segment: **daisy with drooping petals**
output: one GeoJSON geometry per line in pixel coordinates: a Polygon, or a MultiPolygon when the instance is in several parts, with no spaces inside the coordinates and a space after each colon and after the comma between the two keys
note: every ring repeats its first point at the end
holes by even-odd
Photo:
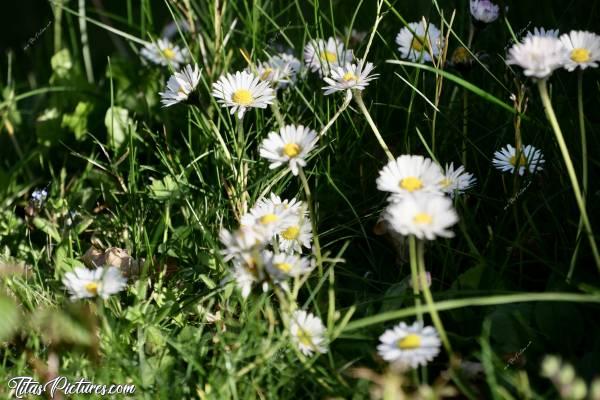
{"type": "Polygon", "coordinates": [[[284,53],[280,53],[269,58],[268,61],[260,63],[257,67],[256,71],[257,75],[261,81],[269,81],[277,89],[282,89],[294,83],[301,67],[301,63],[297,58],[292,55],[284,53]]]}
{"type": "Polygon", "coordinates": [[[419,22],[409,23],[407,27],[402,28],[396,38],[397,43],[402,57],[409,60],[423,63],[432,61],[431,55],[438,57],[441,53],[444,46],[444,41],[438,28],[431,23],[427,23],[423,20],[419,22]]]}
{"type": "Polygon", "coordinates": [[[125,289],[127,281],[118,268],[113,266],[108,267],[101,267],[91,270],[84,267],[78,267],[71,271],[66,273],[62,281],[65,286],[71,295],[71,300],[87,298],[100,297],[106,299],[111,295],[119,292],[125,289]]]}
{"type": "Polygon", "coordinates": [[[321,89],[325,90],[324,94],[327,95],[340,91],[351,90],[363,90],[368,86],[370,81],[377,79],[378,74],[371,74],[374,67],[372,63],[368,62],[364,65],[362,60],[355,64],[347,64],[341,68],[341,66],[333,67],[331,73],[331,77],[325,77],[324,80],[329,86],[324,87],[321,89]]]}
{"type": "Polygon", "coordinates": [[[247,260],[251,259],[256,251],[266,243],[265,231],[259,227],[261,226],[252,225],[250,226],[242,226],[237,230],[233,232],[223,229],[220,232],[220,240],[226,248],[220,252],[226,261],[236,258],[247,260]]]}
{"type": "Polygon", "coordinates": [[[236,257],[233,261],[233,269],[231,272],[231,276],[235,282],[236,286],[239,290],[243,298],[247,298],[256,284],[263,282],[263,289],[264,291],[268,290],[268,284],[264,283],[265,276],[262,268],[259,268],[258,263],[254,258],[246,260],[241,260],[236,257]]]}
{"type": "Polygon", "coordinates": [[[390,199],[393,200],[397,197],[401,197],[419,192],[440,193],[439,184],[444,178],[443,172],[440,166],[428,158],[417,155],[403,155],[394,160],[390,161],[379,173],[377,180],[377,188],[382,191],[391,192],[394,197],[390,199]]]}
{"type": "Polygon", "coordinates": [[[292,341],[305,356],[309,356],[314,353],[327,353],[327,348],[325,334],[326,330],[321,320],[312,314],[302,310],[298,310],[292,313],[290,321],[290,330],[292,341]]]}
{"type": "Polygon", "coordinates": [[[551,37],[558,38],[559,34],[559,30],[557,29],[546,29],[542,27],[535,27],[532,31],[528,31],[526,35],[526,37],[538,36],[539,37],[551,37]]]}
{"type": "Polygon", "coordinates": [[[564,62],[569,56],[569,52],[560,40],[556,38],[547,36],[531,36],[525,38],[522,42],[512,46],[507,57],[506,63],[510,65],[517,65],[524,69],[524,74],[535,79],[546,79],[557,69],[563,66],[564,62]]]}
{"type": "Polygon", "coordinates": [[[261,82],[258,77],[244,71],[239,71],[234,74],[229,73],[225,76],[221,76],[219,80],[213,84],[213,89],[212,94],[223,107],[230,107],[231,114],[237,113],[239,119],[241,119],[248,108],[265,108],[274,101],[275,94],[268,81],[261,82]]]}
{"type": "Polygon", "coordinates": [[[279,132],[270,132],[267,138],[262,141],[260,148],[260,156],[271,161],[270,168],[272,169],[280,167],[281,165],[288,164],[293,174],[298,175],[299,168],[306,166],[306,159],[316,144],[318,139],[315,131],[301,125],[297,126],[292,125],[288,125],[281,128],[279,132]]]}
{"type": "Polygon", "coordinates": [[[352,62],[353,58],[352,50],[345,49],[343,43],[335,38],[331,37],[326,41],[319,39],[313,39],[304,47],[304,62],[309,69],[314,72],[319,72],[320,76],[325,76],[329,75],[331,68],[337,66],[344,65],[352,62]]]}
{"type": "Polygon", "coordinates": [[[439,182],[440,190],[451,195],[452,197],[456,194],[460,194],[474,186],[476,182],[476,178],[474,178],[473,174],[466,172],[463,166],[458,167],[455,171],[453,163],[447,164],[446,165],[444,173],[444,178],[439,182]]]}
{"type": "Polygon", "coordinates": [[[194,68],[190,65],[186,65],[181,72],[177,72],[169,78],[167,85],[167,90],[164,92],[160,92],[161,100],[163,107],[168,107],[183,101],[187,100],[191,92],[195,90],[200,80],[200,71],[198,65],[195,64],[194,68]]]}
{"type": "Polygon", "coordinates": [[[310,271],[310,261],[306,258],[293,254],[282,253],[274,254],[270,252],[266,252],[265,259],[265,267],[271,278],[274,282],[280,282],[285,281],[290,278],[298,277],[310,271]]]}
{"type": "Polygon", "coordinates": [[[173,44],[166,39],[159,39],[154,43],[149,43],[145,45],[139,53],[147,60],[155,64],[165,66],[170,66],[176,70],[181,66],[189,56],[189,54],[186,48],[181,48],[178,46],[173,44]]]}
{"type": "Polygon", "coordinates": [[[430,326],[423,327],[421,322],[416,322],[409,326],[406,323],[402,322],[395,327],[384,332],[379,339],[380,343],[377,348],[379,355],[385,360],[389,362],[395,367],[402,370],[424,366],[435,358],[440,353],[441,342],[435,329],[430,326]]]}
{"type": "Polygon", "coordinates": [[[404,236],[413,235],[419,239],[433,240],[437,237],[442,237],[449,238],[454,236],[454,233],[448,229],[458,221],[458,216],[453,207],[452,202],[448,197],[435,195],[428,193],[417,193],[410,196],[406,196],[399,201],[389,204],[384,213],[384,217],[390,228],[394,231],[404,236]]]}
{"type": "Polygon", "coordinates": [[[499,6],[495,4],[488,0],[470,0],[470,11],[473,18],[477,21],[485,23],[489,23],[494,22],[498,18],[500,11],[499,6]]]}
{"type": "Polygon", "coordinates": [[[494,153],[493,165],[497,169],[503,172],[515,173],[516,168],[518,170],[518,174],[522,176],[527,169],[532,174],[543,169],[543,165],[545,162],[542,152],[531,145],[524,146],[520,153],[518,162],[517,159],[516,148],[508,144],[506,147],[494,153]]]}
{"type": "Polygon", "coordinates": [[[260,198],[255,204],[249,212],[242,216],[241,221],[241,225],[245,227],[257,227],[267,235],[267,240],[271,239],[276,233],[286,228],[294,223],[294,216],[292,212],[274,201],[273,196],[270,198],[260,198]]]}
{"type": "Polygon", "coordinates": [[[561,35],[560,40],[570,53],[569,57],[564,61],[564,68],[570,71],[574,71],[576,68],[585,69],[589,67],[597,67],[600,60],[600,36],[594,33],[585,31],[571,31],[570,33],[561,35]]]}

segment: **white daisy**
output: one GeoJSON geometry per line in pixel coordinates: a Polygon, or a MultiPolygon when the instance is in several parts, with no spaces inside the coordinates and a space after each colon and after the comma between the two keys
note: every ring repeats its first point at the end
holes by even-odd
{"type": "Polygon", "coordinates": [[[159,39],[154,43],[149,43],[145,45],[139,53],[147,60],[155,64],[165,66],[170,66],[176,70],[181,66],[189,56],[189,51],[185,48],[180,48],[179,46],[175,45],[166,39],[159,39]]]}
{"type": "Polygon", "coordinates": [[[510,65],[517,65],[524,69],[524,74],[530,77],[540,79],[544,79],[548,77],[557,69],[563,66],[564,62],[569,56],[569,52],[560,40],[556,38],[547,36],[531,36],[525,38],[522,42],[512,46],[509,52],[506,62],[510,65]]]}
{"type": "Polygon", "coordinates": [[[558,38],[559,34],[559,30],[557,29],[546,29],[542,27],[536,27],[531,31],[527,32],[526,37],[531,37],[535,36],[542,37],[549,37],[558,38]]]}
{"type": "MultiPolygon", "coordinates": [[[[255,259],[248,259],[244,261],[236,258],[233,261],[233,270],[231,274],[243,298],[247,298],[251,292],[254,285],[264,281],[264,274],[263,269],[259,267],[255,259]]],[[[263,290],[267,289],[269,285],[263,285],[263,290]]]]}
{"type": "Polygon", "coordinates": [[[125,289],[127,282],[126,278],[121,273],[118,267],[111,266],[109,267],[101,267],[91,270],[84,267],[78,267],[73,270],[65,274],[62,281],[65,286],[71,295],[71,300],[87,298],[92,298],[97,296],[106,299],[111,295],[119,292],[125,289]]]}
{"type": "Polygon", "coordinates": [[[372,63],[368,62],[364,65],[362,60],[355,64],[347,64],[343,67],[339,66],[332,67],[331,73],[331,77],[325,77],[324,80],[329,86],[321,88],[326,91],[324,93],[326,96],[335,92],[349,90],[363,90],[368,86],[370,81],[377,79],[378,74],[374,74],[370,75],[374,67],[372,63]]]}
{"type": "Polygon", "coordinates": [[[281,128],[279,133],[274,132],[270,132],[267,138],[262,141],[260,148],[260,156],[271,161],[270,168],[272,169],[277,168],[284,164],[288,164],[293,174],[298,176],[298,170],[306,165],[306,159],[311,151],[316,145],[318,138],[315,131],[301,125],[297,126],[292,125],[288,125],[281,128]]]}
{"type": "Polygon", "coordinates": [[[290,331],[293,342],[305,356],[310,356],[313,352],[322,353],[327,353],[327,346],[325,336],[325,328],[321,320],[312,314],[302,310],[297,310],[292,314],[290,322],[290,331]]]}
{"type": "Polygon", "coordinates": [[[301,63],[295,56],[284,53],[280,53],[269,58],[268,61],[260,63],[257,67],[257,75],[261,81],[269,81],[276,89],[284,88],[294,83],[301,67],[301,63]]]}
{"type": "Polygon", "coordinates": [[[440,166],[428,158],[417,155],[403,155],[394,160],[390,161],[379,173],[377,180],[377,188],[382,191],[389,192],[394,196],[393,200],[397,197],[401,197],[419,192],[436,193],[440,193],[439,184],[444,178],[443,172],[440,166]]]}
{"type": "Polygon", "coordinates": [[[220,230],[220,239],[225,247],[221,252],[226,262],[234,258],[239,258],[245,260],[253,259],[255,253],[264,245],[266,240],[264,230],[259,227],[261,226],[250,225],[252,226],[242,226],[237,230],[232,233],[225,229],[220,230]]]}
{"type": "Polygon", "coordinates": [[[303,247],[309,249],[311,248],[312,236],[312,228],[310,219],[306,216],[298,216],[295,223],[290,225],[278,233],[278,244],[281,251],[286,252],[294,252],[301,253],[303,247]]]}
{"type": "Polygon", "coordinates": [[[331,37],[326,42],[322,39],[313,39],[304,47],[304,62],[311,71],[318,72],[322,76],[328,76],[331,68],[337,66],[344,65],[353,61],[353,51],[345,48],[342,42],[335,38],[331,37]]]}
{"type": "Polygon", "coordinates": [[[444,178],[438,183],[442,192],[450,194],[452,197],[456,194],[460,194],[474,186],[476,182],[476,178],[474,178],[473,174],[466,172],[463,166],[458,167],[455,171],[453,163],[445,165],[444,178]]]}
{"type": "Polygon", "coordinates": [[[284,253],[274,254],[270,252],[265,252],[265,267],[273,281],[278,282],[284,281],[290,278],[298,277],[310,271],[310,261],[306,258],[293,254],[288,254],[284,253]]]}
{"type": "Polygon", "coordinates": [[[409,23],[407,27],[402,28],[396,38],[396,43],[398,44],[400,53],[403,58],[422,63],[432,61],[431,56],[431,52],[435,58],[440,55],[444,46],[444,40],[440,33],[439,29],[434,25],[430,23],[427,24],[423,21],[409,23]]]}
{"type": "Polygon", "coordinates": [[[406,236],[413,235],[419,239],[433,240],[437,237],[453,237],[454,233],[448,229],[458,221],[458,216],[453,207],[452,202],[448,197],[435,195],[428,193],[416,193],[412,195],[404,197],[398,202],[390,203],[384,212],[384,217],[390,228],[397,233],[406,236]]]}
{"type": "Polygon", "coordinates": [[[496,20],[499,16],[500,10],[499,6],[495,4],[488,0],[470,0],[470,10],[471,14],[475,20],[486,23],[490,23],[496,20]]]}
{"type": "Polygon", "coordinates": [[[516,156],[516,148],[508,144],[506,147],[494,153],[493,165],[497,169],[503,172],[515,173],[515,169],[518,168],[518,174],[522,176],[527,169],[532,174],[543,169],[543,165],[545,162],[542,152],[531,145],[525,146],[520,153],[518,163],[516,156]]]}
{"type": "Polygon", "coordinates": [[[274,101],[275,93],[273,89],[269,86],[269,82],[261,82],[258,77],[244,71],[239,71],[234,74],[229,73],[225,76],[221,76],[219,80],[213,84],[213,89],[212,94],[223,107],[230,107],[231,114],[237,113],[239,119],[241,119],[248,108],[265,108],[274,101]]]}
{"type": "Polygon", "coordinates": [[[564,67],[569,71],[573,71],[578,67],[582,69],[585,69],[589,67],[597,67],[600,60],[600,36],[594,33],[585,31],[571,31],[570,33],[561,35],[560,40],[570,53],[569,57],[565,60],[564,67]]]}
{"type": "Polygon", "coordinates": [[[284,207],[271,196],[271,198],[260,198],[255,204],[249,212],[242,216],[240,224],[244,227],[256,227],[265,233],[268,239],[272,238],[275,234],[294,224],[295,219],[292,211],[284,207]]]}
{"type": "Polygon", "coordinates": [[[402,370],[420,366],[424,366],[438,355],[440,351],[441,342],[435,329],[430,326],[422,327],[421,323],[415,322],[410,326],[403,322],[394,327],[384,332],[379,339],[380,343],[377,348],[380,356],[385,360],[402,370]]]}
{"type": "Polygon", "coordinates": [[[159,93],[164,107],[168,107],[183,101],[187,100],[191,92],[195,90],[200,80],[200,71],[198,66],[196,63],[193,70],[190,64],[187,64],[181,72],[177,72],[169,78],[166,91],[159,93]]]}

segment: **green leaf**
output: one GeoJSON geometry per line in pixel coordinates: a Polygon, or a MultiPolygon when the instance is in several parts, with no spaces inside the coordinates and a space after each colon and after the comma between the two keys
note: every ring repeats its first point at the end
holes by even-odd
{"type": "Polygon", "coordinates": [[[104,122],[107,129],[108,137],[108,144],[114,148],[118,148],[123,144],[130,134],[134,134],[135,130],[135,123],[129,116],[129,111],[123,107],[114,106],[113,107],[109,107],[106,113],[104,122]]]}
{"type": "Polygon", "coordinates": [[[33,222],[34,226],[44,232],[54,240],[60,242],[62,238],[55,226],[47,220],[40,217],[34,217],[33,222]]]}
{"type": "Polygon", "coordinates": [[[14,302],[9,298],[5,296],[0,296],[0,341],[4,341],[9,339],[15,332],[19,326],[20,319],[18,308],[14,302]]]}
{"type": "Polygon", "coordinates": [[[69,50],[65,48],[56,53],[51,59],[51,66],[56,76],[60,78],[64,78],[68,76],[71,69],[72,69],[73,65],[70,55],[69,50]]]}
{"type": "Polygon", "coordinates": [[[76,107],[72,114],[67,114],[63,115],[62,122],[61,126],[68,128],[74,133],[77,140],[83,140],[87,131],[88,116],[93,109],[93,104],[86,102],[79,102],[76,107]]]}
{"type": "Polygon", "coordinates": [[[149,189],[150,191],[150,197],[160,201],[164,201],[175,198],[180,194],[180,190],[179,185],[172,176],[168,175],[161,180],[151,178],[152,182],[149,189]]]}

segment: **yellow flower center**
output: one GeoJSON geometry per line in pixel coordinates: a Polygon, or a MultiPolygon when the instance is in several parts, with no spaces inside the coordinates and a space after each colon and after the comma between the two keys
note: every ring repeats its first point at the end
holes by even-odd
{"type": "Polygon", "coordinates": [[[442,188],[446,188],[450,186],[452,184],[452,180],[448,178],[445,178],[441,180],[439,184],[442,188]]]}
{"type": "Polygon", "coordinates": [[[167,48],[163,50],[163,55],[169,60],[170,60],[174,59],[176,54],[174,50],[171,48],[167,48]]]}
{"type": "Polygon", "coordinates": [[[358,78],[354,73],[350,72],[346,72],[343,76],[342,79],[347,82],[352,81],[357,81],[358,79],[358,78]]]}
{"type": "Polygon", "coordinates": [[[271,223],[275,222],[280,218],[276,215],[271,213],[267,214],[266,214],[259,219],[260,223],[265,225],[271,223]]]}
{"type": "Polygon", "coordinates": [[[415,223],[420,224],[431,224],[431,223],[433,220],[432,216],[430,214],[424,213],[418,213],[414,216],[413,220],[415,223]]]}
{"type": "Polygon", "coordinates": [[[419,335],[415,334],[410,334],[397,341],[397,343],[398,347],[403,350],[415,349],[421,347],[421,338],[419,335]]]}
{"type": "Polygon", "coordinates": [[[232,100],[233,102],[243,106],[251,104],[254,100],[252,94],[249,90],[245,89],[238,89],[238,90],[234,92],[232,96],[232,100]]]}
{"type": "Polygon", "coordinates": [[[98,294],[99,284],[95,282],[90,282],[84,285],[85,289],[90,293],[95,296],[98,294]]]}
{"type": "Polygon", "coordinates": [[[276,263],[275,266],[277,269],[283,272],[288,273],[292,268],[292,264],[284,262],[280,263],[276,263]]]}
{"type": "Polygon", "coordinates": [[[297,337],[298,341],[302,344],[306,346],[313,346],[312,337],[309,332],[303,329],[299,328],[298,327],[297,337]]]}
{"type": "Polygon", "coordinates": [[[337,54],[333,52],[327,51],[325,51],[320,53],[320,57],[322,61],[326,61],[330,63],[338,61],[337,60],[337,54]]]}
{"type": "Polygon", "coordinates": [[[269,78],[273,72],[273,69],[271,68],[266,68],[260,76],[260,79],[264,81],[265,80],[269,79],[269,78]]]}
{"type": "Polygon", "coordinates": [[[418,178],[413,176],[409,176],[401,180],[399,184],[400,188],[401,188],[410,192],[413,192],[422,189],[423,185],[422,181],[418,178]]]}
{"type": "Polygon", "coordinates": [[[527,160],[525,156],[521,152],[519,159],[518,166],[517,163],[516,156],[512,156],[509,161],[509,162],[513,167],[517,167],[526,166],[527,164],[527,160]]]}
{"type": "Polygon", "coordinates": [[[452,55],[452,62],[455,64],[467,64],[471,63],[472,60],[471,55],[466,48],[461,46],[461,47],[456,48],[452,55]]]}
{"type": "Polygon", "coordinates": [[[591,59],[591,55],[589,50],[585,48],[577,48],[573,50],[572,51],[570,57],[572,61],[576,62],[577,63],[583,63],[587,62],[591,59]]]}
{"type": "Polygon", "coordinates": [[[301,148],[298,144],[294,143],[288,143],[283,146],[283,152],[286,156],[291,158],[295,157],[300,153],[301,149],[301,148]]]}
{"type": "Polygon", "coordinates": [[[426,47],[425,37],[418,36],[414,36],[412,41],[411,44],[411,48],[417,52],[422,52],[426,47]]]}
{"type": "Polygon", "coordinates": [[[294,240],[298,238],[300,232],[300,228],[297,226],[291,226],[283,231],[281,234],[282,237],[287,240],[294,240]]]}

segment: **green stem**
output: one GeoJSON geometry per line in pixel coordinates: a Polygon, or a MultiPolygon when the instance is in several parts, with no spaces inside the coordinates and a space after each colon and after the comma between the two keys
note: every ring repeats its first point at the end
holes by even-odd
{"type": "MultiPolygon", "coordinates": [[[[418,271],[418,259],[417,250],[416,239],[412,234],[409,238],[409,251],[411,274],[411,282],[413,290],[415,306],[418,309],[420,309],[421,305],[420,293],[418,271]]],[[[421,311],[417,314],[417,318],[422,324],[423,318],[421,311]]]]}
{"type": "Polygon", "coordinates": [[[354,96],[355,100],[359,108],[365,117],[377,139],[387,156],[390,161],[394,160],[394,157],[382,137],[379,131],[371,117],[362,99],[362,95],[359,91],[355,91],[354,96]]]}
{"type": "Polygon", "coordinates": [[[546,79],[538,81],[538,87],[547,117],[552,127],[562,154],[573,189],[577,204],[580,210],[582,220],[594,258],[597,267],[600,272],[600,255],[594,237],[591,224],[589,220],[583,196],[576,175],[574,167],[559,124],[552,106],[548,93],[546,79]]]}
{"type": "Polygon", "coordinates": [[[79,0],[79,24],[81,35],[81,39],[84,62],[85,67],[87,79],[89,83],[93,83],[94,81],[91,55],[90,51],[87,31],[86,16],[85,0],[79,0]]]}
{"type": "Polygon", "coordinates": [[[285,126],[285,122],[280,110],[279,105],[277,99],[275,99],[271,105],[271,108],[274,115],[280,127],[281,128],[285,126]]]}
{"type": "Polygon", "coordinates": [[[329,129],[341,114],[349,105],[352,99],[352,92],[348,90],[346,94],[346,96],[342,105],[339,109],[323,128],[321,130],[319,133],[319,137],[322,137],[329,129]]]}
{"type": "Polygon", "coordinates": [[[302,168],[299,168],[299,175],[305,194],[309,210],[313,233],[313,242],[315,253],[317,260],[317,264],[319,273],[319,277],[323,277],[323,270],[321,250],[320,244],[318,236],[316,214],[313,206],[312,197],[309,185],[306,177],[304,173],[302,168]]]}

